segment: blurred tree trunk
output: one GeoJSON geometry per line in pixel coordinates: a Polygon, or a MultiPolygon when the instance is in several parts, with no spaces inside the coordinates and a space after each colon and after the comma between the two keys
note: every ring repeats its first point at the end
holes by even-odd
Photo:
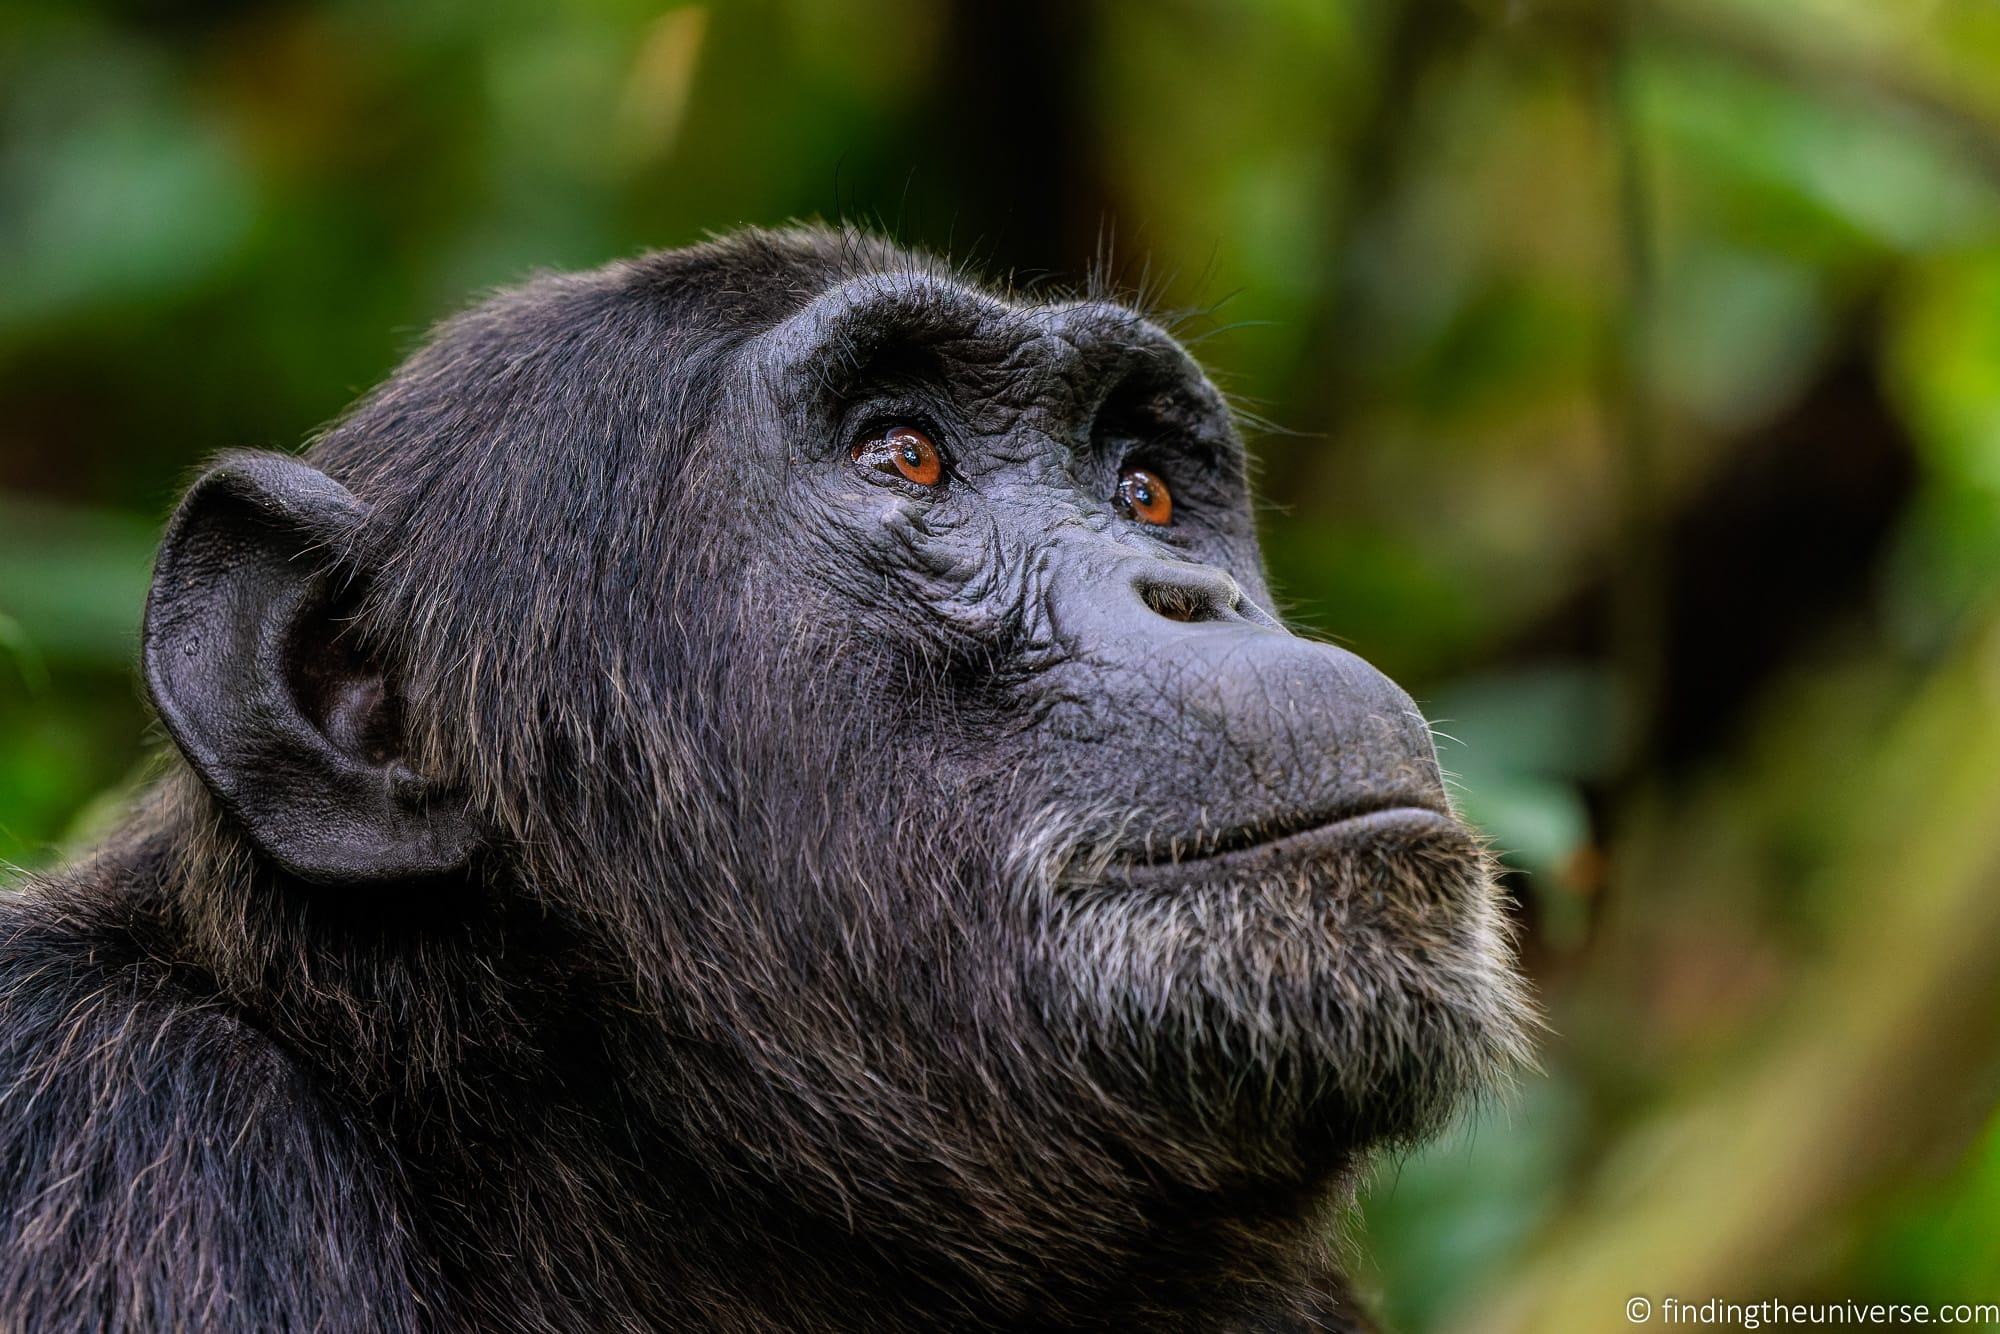
{"type": "Polygon", "coordinates": [[[941,62],[932,86],[926,154],[945,179],[933,193],[959,202],[948,240],[953,254],[973,253],[988,271],[1072,276],[1082,273],[1120,226],[1111,209],[1088,77],[1095,56],[1096,6],[1086,0],[1022,0],[1003,6],[979,0],[953,0],[948,4],[941,62]]]}
{"type": "MultiPolygon", "coordinates": [[[[1298,353],[1281,398],[1286,418],[1277,424],[1339,440],[1343,422],[1352,414],[1368,347],[1370,312],[1364,278],[1373,256],[1367,241],[1394,211],[1409,137],[1421,123],[1421,85],[1442,63],[1461,50],[1478,31],[1473,17],[1461,5],[1395,0],[1382,7],[1374,81],[1351,136],[1328,145],[1338,162],[1330,173],[1322,212],[1327,219],[1310,271],[1300,276],[1311,292],[1298,353]]],[[[1295,494],[1296,472],[1311,451],[1291,448],[1272,458],[1264,485],[1267,494],[1295,494]]]]}

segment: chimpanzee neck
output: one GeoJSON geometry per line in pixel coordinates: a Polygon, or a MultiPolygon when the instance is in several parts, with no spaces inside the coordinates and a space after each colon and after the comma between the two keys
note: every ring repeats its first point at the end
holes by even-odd
{"type": "MultiPolygon", "coordinates": [[[[991,1198],[963,1199],[910,1162],[842,1163],[851,1210],[803,1206],[799,1180],[774,1180],[752,1145],[758,1125],[729,1122],[746,1075],[633,999],[630,980],[602,972],[603,949],[559,915],[474,883],[349,891],[300,884],[276,873],[187,797],[155,804],[106,854],[104,892],[132,899],[151,939],[139,953],[174,955],[204,993],[191,1002],[232,1008],[305,1070],[326,1104],[311,1113],[356,1129],[402,1197],[394,1211],[410,1225],[414,1287],[469,1328],[705,1328],[755,1330],[1104,1328],[1365,1330],[1323,1246],[1324,1183],[1207,1195],[1148,1187],[1137,1173],[1023,1177],[1020,1190],[1055,1196],[1017,1202],[1034,1227],[1009,1237],[993,1218],[1014,1208],[991,1198]],[[378,926],[379,895],[395,898],[394,934],[378,926]]],[[[1042,1144],[1018,1146],[1025,1157],[1060,1150],[1061,1126],[1042,1144]]]]}
{"type": "MultiPolygon", "coordinates": [[[[799,1180],[771,1180],[767,1163],[720,1138],[711,1119],[659,1098],[659,1080],[634,1075],[667,1064],[699,1067],[720,1094],[728,1081],[710,1053],[660,1037],[651,1020],[581,986],[569,992],[577,1008],[545,1013],[533,1070],[472,1060],[441,1088],[487,1087],[476,1122],[445,1136],[437,1127],[475,1104],[424,1098],[394,1109],[387,1124],[412,1183],[412,1208],[446,1257],[468,1256],[451,1275],[451,1289],[476,1310],[532,1309],[561,1295],[550,1324],[615,1328],[628,1313],[605,1307],[606,1293],[623,1293],[633,1325],[681,1329],[932,1331],[1103,1328],[1358,1331],[1369,1328],[1328,1255],[1322,1186],[1227,1198],[1160,1191],[1102,1195],[1074,1180],[1060,1210],[1069,1225],[1004,1237],[980,1205],[923,1188],[905,1166],[884,1162],[849,1179],[852,1214],[809,1208],[799,1180]],[[494,1255],[543,1256],[533,1271],[491,1266],[494,1255]],[[596,1273],[586,1291],[567,1290],[564,1275],[596,1273]]],[[[1049,1200],[984,1207],[1048,1219],[1049,1200]]],[[[738,1146],[758,1134],[756,1125],[736,1126],[738,1146]]]]}

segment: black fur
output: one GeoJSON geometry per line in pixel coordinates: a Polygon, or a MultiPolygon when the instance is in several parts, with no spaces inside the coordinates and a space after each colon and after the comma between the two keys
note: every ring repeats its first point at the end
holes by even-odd
{"type": "Polygon", "coordinates": [[[809,229],[749,234],[508,291],[454,321],[296,460],[228,455],[192,492],[165,544],[147,628],[147,678],[180,754],[124,832],[86,860],[18,887],[0,912],[0,1325],[22,1329],[624,1330],[1363,1329],[1329,1249],[1345,1186],[1371,1150],[1422,1135],[1515,1052],[1524,1015],[1479,845],[1450,817],[1422,721],[1404,695],[1350,655],[1285,634],[1268,611],[1235,432],[1215,391],[1159,327],[1108,301],[1018,303],[871,237],[809,229]],[[937,436],[949,475],[935,491],[855,467],[853,440],[905,420],[937,436]],[[1121,463],[1138,459],[1173,484],[1175,525],[1148,530],[1110,505],[1121,463]]]}

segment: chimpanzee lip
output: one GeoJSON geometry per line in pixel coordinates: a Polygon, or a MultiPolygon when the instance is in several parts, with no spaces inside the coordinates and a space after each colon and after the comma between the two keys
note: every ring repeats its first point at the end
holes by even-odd
{"type": "Polygon", "coordinates": [[[1452,829],[1456,823],[1448,813],[1419,799],[1399,797],[1343,806],[1329,813],[1277,817],[1237,826],[1217,834],[1176,838],[1153,837],[1146,845],[1119,853],[1111,864],[1130,873],[1227,866],[1285,859],[1290,854],[1331,846],[1367,835],[1416,834],[1452,829]]]}

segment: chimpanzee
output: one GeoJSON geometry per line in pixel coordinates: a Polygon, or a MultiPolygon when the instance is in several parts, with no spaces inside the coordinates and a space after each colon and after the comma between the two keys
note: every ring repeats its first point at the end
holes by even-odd
{"type": "Polygon", "coordinates": [[[142,637],[145,683],[176,753],[126,825],[100,849],[0,899],[0,1325],[15,1330],[630,1331],[638,1330],[1367,1329],[1334,1255],[1337,1216],[1372,1152],[1414,1142],[1518,1055],[1529,1020],[1481,843],[1452,815],[1424,722],[1408,696],[1351,653],[1289,633],[1271,609],[1229,408],[1159,324],[1100,295],[1053,301],[986,289],[945,265],[848,229],[761,230],[518,287],[456,318],[297,456],[224,453],[185,495],[160,550],[142,637]]]}

